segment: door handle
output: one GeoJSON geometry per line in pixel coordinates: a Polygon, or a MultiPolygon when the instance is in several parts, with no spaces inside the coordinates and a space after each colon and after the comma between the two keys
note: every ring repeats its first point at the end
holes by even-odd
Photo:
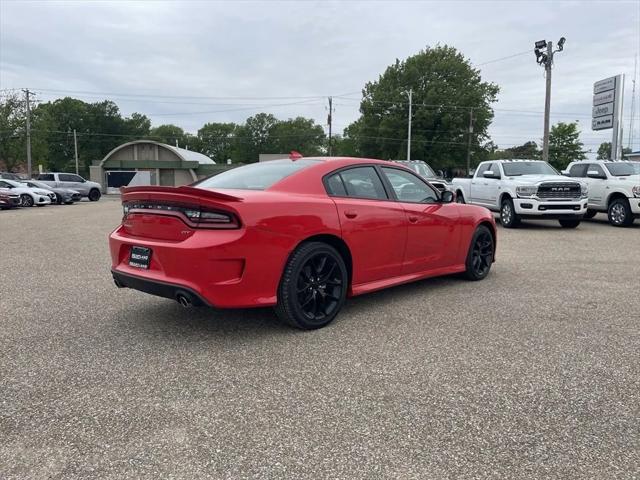
{"type": "Polygon", "coordinates": [[[347,218],[352,219],[357,217],[357,212],[353,210],[346,210],[344,213],[347,218]]]}
{"type": "Polygon", "coordinates": [[[419,219],[419,217],[417,216],[409,216],[408,219],[410,223],[416,223],[419,219]]]}

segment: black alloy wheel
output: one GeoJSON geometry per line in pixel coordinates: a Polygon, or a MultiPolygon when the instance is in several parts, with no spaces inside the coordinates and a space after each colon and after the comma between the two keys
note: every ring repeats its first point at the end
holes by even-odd
{"type": "Polygon", "coordinates": [[[31,207],[34,205],[34,201],[32,197],[27,194],[23,194],[20,196],[21,202],[20,206],[25,207],[31,207]]]}
{"type": "Polygon", "coordinates": [[[494,241],[493,236],[488,227],[481,225],[476,230],[472,238],[467,257],[465,276],[471,280],[480,280],[485,278],[488,274],[491,268],[494,257],[494,241]]]}
{"type": "Polygon", "coordinates": [[[596,210],[588,209],[584,215],[583,218],[586,219],[591,219],[595,217],[598,212],[596,210]]]}
{"type": "Polygon", "coordinates": [[[348,275],[344,261],[339,253],[331,246],[320,242],[310,242],[302,245],[293,253],[287,264],[279,287],[276,311],[279,317],[291,325],[301,329],[313,329],[325,326],[335,318],[345,302],[348,283],[348,275]]]}

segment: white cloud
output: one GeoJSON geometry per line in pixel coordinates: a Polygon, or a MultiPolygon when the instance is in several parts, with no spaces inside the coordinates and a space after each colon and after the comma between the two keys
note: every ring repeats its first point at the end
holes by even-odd
{"type": "MultiPolygon", "coordinates": [[[[290,97],[337,94],[360,91],[367,81],[375,80],[396,58],[404,58],[437,43],[454,45],[476,64],[533,48],[534,40],[567,37],[566,50],[558,55],[553,73],[552,121],[581,120],[585,145],[594,148],[611,133],[590,131],[591,87],[595,80],[619,73],[628,73],[627,92],[629,98],[634,56],[640,47],[640,2],[470,2],[85,2],[6,2],[0,2],[0,88],[32,88],[175,96],[238,97],[290,97]]],[[[484,78],[500,85],[501,91],[491,132],[495,142],[504,146],[541,138],[544,95],[543,69],[536,65],[532,53],[481,67],[484,78]]],[[[305,115],[325,123],[325,100],[307,100],[306,104],[262,107],[258,104],[292,103],[286,100],[200,100],[139,98],[111,95],[126,114],[136,111],[151,114],[155,124],[173,122],[193,132],[206,121],[239,121],[263,109],[282,117],[305,115]]],[[[357,118],[357,102],[337,101],[335,121],[341,128],[357,118]]],[[[49,100],[56,94],[42,91],[38,97],[49,100]]]]}

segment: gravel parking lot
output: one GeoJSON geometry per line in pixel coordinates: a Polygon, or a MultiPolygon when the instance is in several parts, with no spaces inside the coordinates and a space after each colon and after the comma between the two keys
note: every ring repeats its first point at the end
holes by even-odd
{"type": "Polygon", "coordinates": [[[270,310],[215,311],[206,309],[184,310],[175,302],[115,287],[110,277],[107,235],[121,220],[120,199],[104,198],[100,202],[0,212],[0,478],[6,478],[456,478],[637,478],[640,467],[640,222],[628,230],[611,227],[600,216],[572,231],[559,228],[557,222],[531,223],[518,230],[499,229],[498,260],[486,281],[473,283],[454,278],[433,279],[353,299],[334,323],[319,331],[299,332],[280,324],[270,310]]]}

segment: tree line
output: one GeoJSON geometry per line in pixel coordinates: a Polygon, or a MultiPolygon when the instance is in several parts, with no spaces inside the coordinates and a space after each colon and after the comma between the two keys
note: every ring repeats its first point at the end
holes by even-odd
{"type": "MultiPolygon", "coordinates": [[[[40,164],[51,170],[72,170],[75,166],[73,131],[77,132],[79,156],[85,172],[92,162],[101,159],[116,146],[135,139],[150,139],[200,152],[219,162],[248,163],[257,161],[259,153],[285,153],[295,150],[307,155],[333,154],[388,159],[405,159],[407,152],[407,120],[409,112],[409,90],[412,97],[412,131],[411,158],[425,160],[438,169],[464,168],[469,150],[473,165],[491,158],[540,158],[537,142],[531,141],[516,147],[501,149],[491,141],[487,131],[494,117],[492,106],[500,90],[496,84],[483,81],[478,70],[457,49],[445,45],[427,48],[404,60],[396,60],[378,78],[364,86],[359,108],[360,116],[329,144],[324,128],[312,119],[299,117],[282,120],[269,113],[259,113],[246,119],[245,123],[207,122],[195,133],[186,132],[178,125],[166,124],[153,127],[150,118],[139,112],[124,117],[115,102],[108,100],[91,103],[69,97],[37,104],[31,112],[33,166],[40,164]]],[[[0,99],[0,164],[0,169],[17,170],[26,162],[25,144],[26,104],[20,95],[8,93],[0,99]]],[[[586,157],[576,123],[560,123],[552,127],[550,142],[550,160],[557,168],[564,168],[569,161],[586,157]]]]}

